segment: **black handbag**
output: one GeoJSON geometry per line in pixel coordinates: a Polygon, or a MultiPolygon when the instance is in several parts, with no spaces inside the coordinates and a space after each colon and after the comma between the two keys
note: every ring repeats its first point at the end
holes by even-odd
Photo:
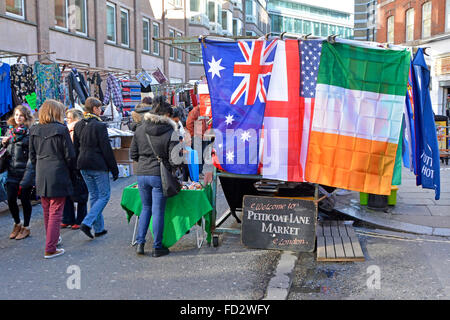
{"type": "Polygon", "coordinates": [[[80,172],[78,170],[77,172],[72,179],[73,187],[73,194],[71,197],[72,201],[78,203],[84,203],[88,202],[89,194],[87,186],[80,172]]]}
{"type": "Polygon", "coordinates": [[[169,197],[171,197],[177,195],[181,189],[181,185],[178,179],[174,176],[170,170],[168,170],[161,157],[159,157],[152,145],[151,140],[148,134],[146,134],[147,139],[152,149],[154,154],[155,154],[160,165],[160,170],[162,185],[163,192],[164,196],[169,197]]]}
{"type": "Polygon", "coordinates": [[[2,173],[6,171],[8,167],[9,161],[9,154],[7,151],[7,147],[2,147],[0,150],[0,173],[2,173]]]}

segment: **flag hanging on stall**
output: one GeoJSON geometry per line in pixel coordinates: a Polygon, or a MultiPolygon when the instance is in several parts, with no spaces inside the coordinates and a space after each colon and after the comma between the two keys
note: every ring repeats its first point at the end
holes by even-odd
{"type": "Polygon", "coordinates": [[[416,184],[428,189],[435,189],[435,199],[439,201],[440,195],[440,154],[438,144],[437,135],[434,117],[429,91],[430,77],[430,73],[425,60],[422,48],[419,48],[415,55],[412,63],[414,104],[415,109],[414,115],[416,142],[416,162],[418,167],[416,175],[416,184]]]}
{"type": "Polygon", "coordinates": [[[410,72],[409,70],[407,87],[404,110],[404,118],[403,153],[403,162],[404,166],[408,168],[417,175],[416,152],[416,139],[415,134],[414,111],[414,97],[413,90],[412,67],[412,62],[411,60],[410,72]]]}
{"type": "Polygon", "coordinates": [[[205,72],[207,79],[209,92],[211,99],[213,121],[212,126],[215,133],[215,140],[214,145],[216,158],[221,169],[231,173],[246,174],[257,174],[260,156],[260,137],[266,104],[268,86],[272,70],[277,40],[261,40],[230,42],[222,42],[206,39],[200,39],[201,43],[205,72]]]}
{"type": "Polygon", "coordinates": [[[264,178],[300,182],[305,181],[304,173],[312,114],[314,106],[315,89],[321,54],[322,40],[287,40],[278,42],[269,88],[264,120],[264,147],[261,172],[264,178]]]}
{"type": "Polygon", "coordinates": [[[324,41],[322,48],[321,61],[318,75],[313,119],[309,142],[306,170],[306,181],[344,189],[375,194],[390,195],[391,185],[403,114],[410,55],[408,51],[400,51],[363,48],[340,43],[331,44],[324,41]]]}

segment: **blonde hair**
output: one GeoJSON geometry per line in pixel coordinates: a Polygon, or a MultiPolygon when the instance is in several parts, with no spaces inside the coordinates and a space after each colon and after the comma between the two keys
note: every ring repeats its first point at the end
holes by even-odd
{"type": "Polygon", "coordinates": [[[32,114],[31,113],[30,109],[23,105],[18,105],[14,110],[12,116],[7,120],[7,124],[12,126],[15,127],[18,125],[15,120],[15,115],[16,111],[19,111],[25,118],[24,124],[28,127],[29,127],[33,124],[34,118],[32,114]]]}
{"type": "Polygon", "coordinates": [[[83,114],[84,113],[79,110],[72,108],[74,109],[70,109],[66,112],[66,116],[68,116],[70,113],[74,119],[79,120],[80,120],[84,118],[83,114]]]}
{"type": "Polygon", "coordinates": [[[64,118],[65,108],[63,104],[57,101],[52,99],[47,99],[40,108],[39,111],[39,123],[42,124],[47,124],[53,122],[57,122],[64,123],[64,118]]]}

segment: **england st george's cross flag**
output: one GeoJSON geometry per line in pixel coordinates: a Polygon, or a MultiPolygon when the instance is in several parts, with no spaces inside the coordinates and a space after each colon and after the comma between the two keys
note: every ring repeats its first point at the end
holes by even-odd
{"type": "Polygon", "coordinates": [[[264,178],[300,182],[305,181],[305,170],[311,124],[314,107],[315,95],[322,45],[322,40],[288,40],[278,41],[269,89],[264,121],[264,149],[262,163],[262,174],[264,178]]]}
{"type": "Polygon", "coordinates": [[[272,70],[277,40],[261,40],[229,42],[206,39],[200,39],[204,67],[211,99],[212,115],[212,125],[215,135],[214,147],[220,167],[227,172],[241,174],[257,174],[260,156],[260,137],[266,104],[268,87],[272,70]]]}

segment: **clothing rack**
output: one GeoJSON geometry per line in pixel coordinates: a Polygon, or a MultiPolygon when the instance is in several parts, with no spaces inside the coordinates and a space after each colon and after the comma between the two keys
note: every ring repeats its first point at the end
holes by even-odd
{"type": "Polygon", "coordinates": [[[56,54],[56,52],[48,52],[44,50],[43,52],[27,54],[20,53],[14,54],[0,55],[0,59],[3,58],[13,58],[17,57],[17,62],[19,62],[22,57],[39,56],[45,55],[47,57],[52,54],[56,54]]]}

